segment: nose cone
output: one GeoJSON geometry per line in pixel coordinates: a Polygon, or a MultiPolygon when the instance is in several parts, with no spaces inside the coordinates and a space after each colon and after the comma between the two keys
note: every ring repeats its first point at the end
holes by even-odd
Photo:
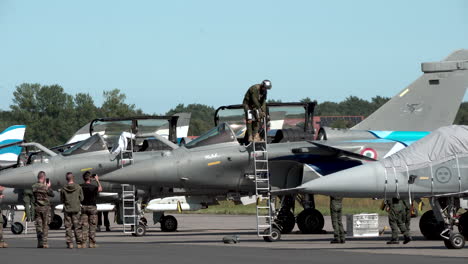
{"type": "Polygon", "coordinates": [[[37,179],[33,172],[30,168],[26,167],[21,167],[19,168],[14,168],[5,170],[0,172],[0,186],[23,189],[30,189],[37,179]]]}
{"type": "Polygon", "coordinates": [[[329,195],[329,196],[352,197],[380,197],[384,195],[385,177],[385,169],[380,162],[372,162],[325,176],[308,182],[299,187],[302,190],[307,193],[329,195]]]}
{"type": "Polygon", "coordinates": [[[177,168],[174,164],[173,159],[169,158],[160,159],[160,158],[159,158],[138,162],[132,165],[125,167],[104,175],[100,177],[101,180],[107,182],[123,184],[142,185],[153,185],[173,183],[173,182],[177,181],[177,168]]]}

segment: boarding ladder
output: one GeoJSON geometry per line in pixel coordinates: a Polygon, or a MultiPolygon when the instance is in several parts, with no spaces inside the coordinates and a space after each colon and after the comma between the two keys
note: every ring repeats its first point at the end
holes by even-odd
{"type": "Polygon", "coordinates": [[[272,230],[274,206],[271,200],[269,171],[268,158],[267,130],[266,117],[263,121],[264,125],[264,138],[259,141],[255,141],[252,143],[253,147],[254,175],[256,198],[256,208],[257,230],[257,235],[260,237],[271,236],[272,230]]]}
{"type": "Polygon", "coordinates": [[[136,193],[135,195],[136,190],[134,185],[122,184],[122,214],[123,232],[127,234],[134,233],[135,228],[137,225],[137,220],[138,218],[136,206],[136,193]]]}

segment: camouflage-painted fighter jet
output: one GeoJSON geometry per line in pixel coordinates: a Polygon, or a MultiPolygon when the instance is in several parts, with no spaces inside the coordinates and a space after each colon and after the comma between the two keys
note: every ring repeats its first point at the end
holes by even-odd
{"type": "Polygon", "coordinates": [[[364,197],[389,199],[399,198],[411,201],[417,198],[429,197],[431,202],[432,210],[423,215],[420,227],[423,234],[430,238],[443,238],[448,248],[462,248],[468,235],[468,211],[459,216],[458,212],[461,208],[468,209],[468,126],[448,126],[436,130],[426,137],[406,148],[380,161],[369,163],[312,180],[290,191],[319,194],[334,195],[345,197],[364,197]],[[461,235],[455,230],[454,226],[458,226],[461,235]]]}
{"type": "MultiPolygon", "coordinates": [[[[322,128],[318,133],[318,137],[328,141],[301,141],[293,142],[280,133],[277,142],[268,146],[269,165],[271,189],[278,190],[294,188],[325,175],[360,165],[363,160],[374,160],[389,156],[425,136],[431,131],[439,127],[452,124],[468,84],[468,70],[465,66],[468,59],[468,50],[460,50],[453,53],[442,62],[422,63],[423,76],[399,93],[378,110],[358,125],[348,130],[339,130],[322,128]]],[[[105,175],[101,179],[109,182],[134,184],[146,189],[149,196],[153,197],[170,195],[161,191],[161,187],[182,188],[185,195],[226,195],[232,193],[243,195],[252,195],[255,191],[255,186],[250,176],[253,171],[253,146],[240,144],[239,133],[235,133],[228,123],[222,123],[198,138],[177,149],[173,150],[164,157],[156,157],[105,175]]],[[[285,199],[277,217],[278,224],[284,233],[293,229],[296,220],[300,230],[307,234],[321,231],[324,223],[323,216],[314,207],[313,196],[306,193],[301,199],[304,210],[295,218],[292,212],[295,200],[285,199]]]]}

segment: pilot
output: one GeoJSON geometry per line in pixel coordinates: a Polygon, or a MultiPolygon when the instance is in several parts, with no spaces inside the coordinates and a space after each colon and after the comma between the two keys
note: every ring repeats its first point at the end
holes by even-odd
{"type": "Polygon", "coordinates": [[[35,224],[38,242],[38,248],[48,248],[48,244],[47,242],[50,218],[50,213],[51,211],[49,197],[53,197],[54,194],[50,187],[51,183],[46,179],[46,175],[44,171],[40,171],[37,176],[38,182],[33,185],[32,187],[34,199],[35,217],[35,224]]]}
{"type": "Polygon", "coordinates": [[[243,106],[245,113],[246,124],[247,130],[245,138],[250,142],[256,141],[260,141],[259,128],[261,124],[261,120],[266,117],[266,108],[267,90],[271,89],[272,85],[270,80],[265,80],[261,82],[263,83],[253,85],[249,88],[245,94],[243,102],[243,106]]]}
{"type": "Polygon", "coordinates": [[[404,236],[404,245],[412,241],[409,231],[406,227],[406,222],[405,224],[406,216],[405,207],[402,200],[395,198],[387,201],[387,207],[389,222],[392,232],[391,240],[386,243],[389,244],[399,244],[399,229],[404,236]]]}
{"type": "MultiPolygon", "coordinates": [[[[7,248],[8,246],[8,245],[3,239],[3,223],[4,225],[3,219],[3,215],[0,209],[0,248],[7,248]]],[[[2,193],[4,189],[4,187],[2,186],[0,186],[0,199],[3,199],[4,197],[4,195],[2,193]]]]}

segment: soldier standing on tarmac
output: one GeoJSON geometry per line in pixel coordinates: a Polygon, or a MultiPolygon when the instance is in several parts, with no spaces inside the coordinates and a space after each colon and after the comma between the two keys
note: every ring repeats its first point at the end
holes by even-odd
{"type": "MultiPolygon", "coordinates": [[[[3,215],[0,209],[0,248],[7,248],[8,246],[7,242],[6,244],[3,238],[3,226],[4,222],[3,219],[3,215]]],[[[0,199],[3,199],[4,197],[4,195],[2,193],[4,189],[4,187],[2,186],[0,186],[0,199]]]]}
{"type": "Polygon", "coordinates": [[[49,198],[54,196],[54,194],[50,187],[51,183],[46,178],[46,174],[44,171],[40,171],[37,176],[38,182],[32,185],[32,190],[34,198],[34,208],[35,224],[38,242],[37,248],[48,248],[48,234],[50,218],[50,214],[51,210],[49,198]]]}
{"type": "Polygon", "coordinates": [[[391,240],[386,243],[389,244],[399,244],[399,230],[404,236],[404,240],[403,244],[406,244],[412,241],[409,231],[406,227],[406,216],[405,207],[402,200],[397,198],[393,198],[392,200],[387,201],[387,207],[389,222],[392,231],[392,235],[391,240]]]}
{"type": "Polygon", "coordinates": [[[344,244],[345,242],[345,234],[342,222],[342,202],[343,198],[342,197],[338,197],[330,196],[330,209],[332,224],[334,231],[334,239],[329,243],[335,244],[339,243],[344,244]]]}
{"type": "Polygon", "coordinates": [[[88,237],[89,239],[89,248],[97,248],[95,236],[96,238],[97,216],[97,209],[96,202],[98,193],[102,191],[102,187],[96,174],[95,179],[98,185],[98,186],[91,183],[91,173],[88,171],[83,174],[83,179],[85,183],[81,185],[82,191],[83,189],[84,198],[82,202],[81,214],[81,218],[80,220],[83,234],[82,247],[85,248],[87,247],[88,237]]]}
{"type": "Polygon", "coordinates": [[[64,205],[63,209],[64,215],[64,223],[66,231],[66,238],[67,248],[72,249],[73,247],[73,235],[72,230],[74,230],[75,240],[76,240],[77,248],[82,248],[82,234],[80,224],[80,220],[81,202],[84,198],[82,187],[74,182],[74,175],[69,171],[66,175],[66,179],[68,183],[62,189],[60,195],[61,201],[64,205]]]}
{"type": "Polygon", "coordinates": [[[247,142],[260,141],[259,128],[261,124],[260,120],[266,117],[266,113],[267,111],[266,106],[267,90],[271,89],[272,85],[270,80],[265,80],[260,84],[256,84],[251,86],[247,91],[244,97],[243,103],[243,107],[245,112],[246,126],[247,130],[246,135],[247,142]]]}

